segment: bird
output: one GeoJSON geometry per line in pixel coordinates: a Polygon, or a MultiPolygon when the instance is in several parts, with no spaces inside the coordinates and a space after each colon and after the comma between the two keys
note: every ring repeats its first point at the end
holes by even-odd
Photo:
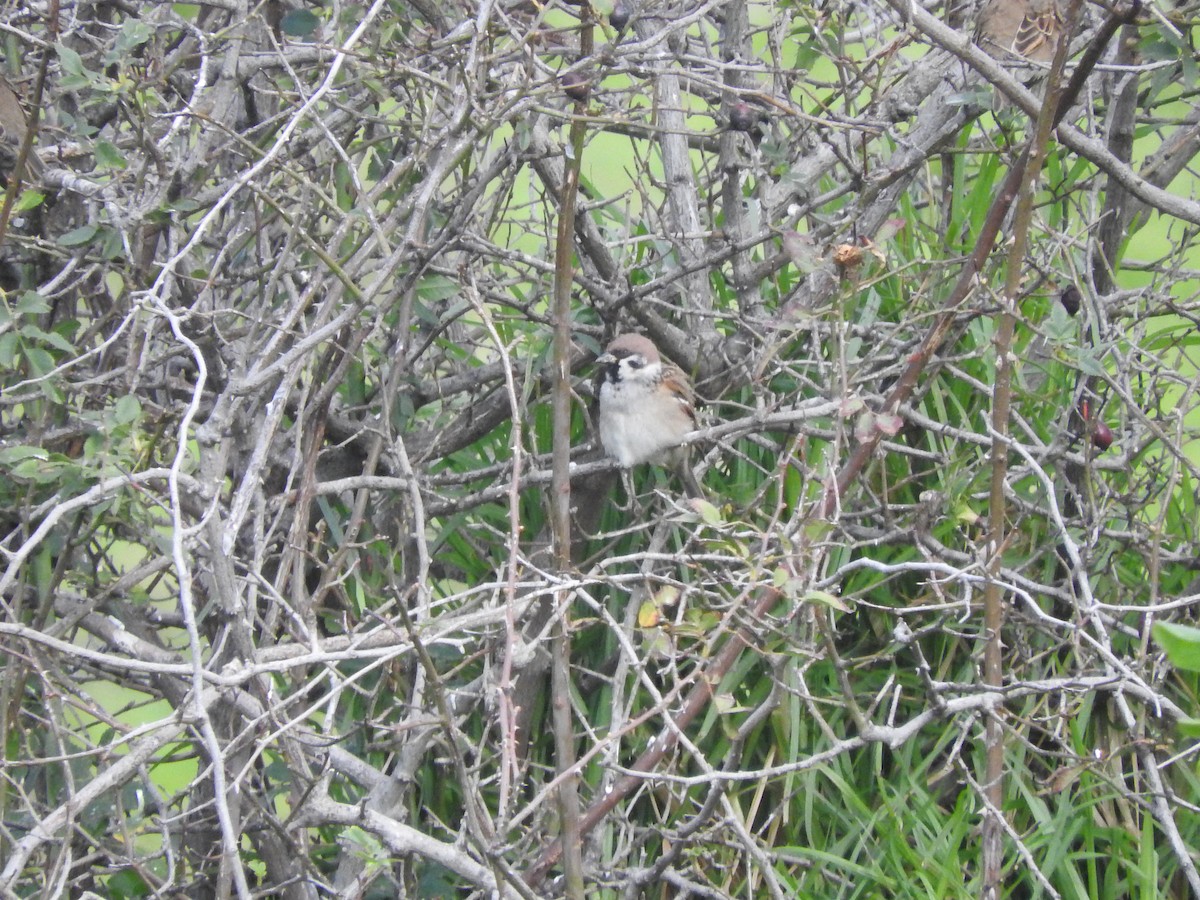
{"type": "MultiPolygon", "coordinates": [[[[978,19],[976,39],[982,49],[1009,69],[1032,90],[1038,90],[1046,75],[1065,25],[1061,0],[985,0],[978,19]]],[[[999,113],[1009,108],[1009,99],[997,90],[993,95],[992,110],[999,113]]]]}
{"type": "Polygon", "coordinates": [[[688,448],[680,444],[683,438],[698,427],[694,390],[686,374],[675,364],[663,359],[652,341],[641,334],[625,333],[615,338],[596,361],[600,367],[599,410],[599,437],[604,450],[625,469],[648,462],[670,468],[680,476],[688,497],[703,498],[704,494],[688,461],[688,448]]]}
{"type": "MultiPolygon", "coordinates": [[[[28,118],[18,96],[11,86],[4,78],[0,76],[0,172],[6,180],[12,172],[28,129],[28,118]]],[[[35,154],[30,152],[26,160],[25,179],[40,177],[42,170],[41,162],[35,154]]]]}
{"type": "Polygon", "coordinates": [[[1052,59],[1060,36],[1065,26],[1060,0],[987,0],[981,10],[978,25],[979,43],[983,49],[1001,61],[1012,61],[1015,56],[1031,62],[1048,65],[1052,59]]]}

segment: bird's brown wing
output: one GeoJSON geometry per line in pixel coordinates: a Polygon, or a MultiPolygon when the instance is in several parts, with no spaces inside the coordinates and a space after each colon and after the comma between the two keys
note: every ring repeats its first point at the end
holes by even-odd
{"type": "Polygon", "coordinates": [[[979,38],[985,49],[991,47],[1038,62],[1050,62],[1059,36],[1064,26],[1058,0],[990,0],[981,12],[979,24],[979,38]]]}
{"type": "Polygon", "coordinates": [[[1063,24],[1056,4],[1051,4],[1047,11],[1036,14],[1029,12],[1023,18],[1017,29],[1013,43],[1013,51],[1030,60],[1048,61],[1052,58],[1063,24]]]}
{"type": "Polygon", "coordinates": [[[677,400],[694,424],[698,423],[695,392],[690,382],[680,369],[672,365],[664,366],[663,383],[677,400]]]}

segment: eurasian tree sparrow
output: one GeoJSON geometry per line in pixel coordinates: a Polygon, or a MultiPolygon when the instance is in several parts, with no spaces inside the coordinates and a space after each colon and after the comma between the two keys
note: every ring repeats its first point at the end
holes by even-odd
{"type": "Polygon", "coordinates": [[[1058,0],[986,0],[979,17],[979,41],[982,48],[1001,61],[1018,57],[1045,64],[1051,61],[1064,25],[1063,12],[1058,0]]]}
{"type": "Polygon", "coordinates": [[[686,375],[675,365],[662,359],[655,345],[645,336],[624,333],[613,340],[597,360],[602,378],[599,390],[599,436],[605,451],[626,469],[647,462],[668,467],[678,472],[689,496],[700,497],[704,495],[688,462],[688,448],[680,445],[682,438],[697,427],[694,392],[686,375]]]}

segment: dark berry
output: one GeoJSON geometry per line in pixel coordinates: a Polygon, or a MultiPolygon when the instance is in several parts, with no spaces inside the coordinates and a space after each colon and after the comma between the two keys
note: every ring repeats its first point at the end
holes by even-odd
{"type": "Polygon", "coordinates": [[[1104,421],[1097,421],[1091,436],[1092,444],[1101,451],[1107,450],[1112,444],[1114,440],[1114,435],[1112,430],[1104,421]]]}
{"type": "Polygon", "coordinates": [[[1073,285],[1068,285],[1061,293],[1059,298],[1064,308],[1071,316],[1075,316],[1080,309],[1082,297],[1078,288],[1073,285]]]}
{"type": "Polygon", "coordinates": [[[729,114],[729,127],[733,130],[743,132],[750,132],[755,128],[759,120],[758,114],[752,106],[744,101],[737,101],[732,107],[729,114]]]}
{"type": "Polygon", "coordinates": [[[580,72],[569,72],[560,77],[560,84],[564,92],[570,98],[577,101],[584,101],[588,98],[591,88],[591,79],[586,75],[580,72]]]}

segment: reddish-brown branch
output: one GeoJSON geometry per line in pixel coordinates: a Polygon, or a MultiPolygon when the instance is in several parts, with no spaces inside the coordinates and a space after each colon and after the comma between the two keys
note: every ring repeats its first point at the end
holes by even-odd
{"type": "MultiPolygon", "coordinates": [[[[581,114],[571,125],[568,143],[570,155],[566,162],[556,237],[553,315],[554,328],[553,345],[554,376],[552,400],[553,421],[550,514],[555,569],[565,574],[572,567],[570,510],[571,394],[570,367],[573,325],[571,300],[576,209],[586,125],[581,114]]],[[[570,636],[566,610],[571,601],[571,591],[560,590],[554,600],[562,615],[556,617],[552,635],[551,708],[556,754],[556,767],[562,778],[557,792],[565,853],[565,897],[583,899],[584,889],[579,802],[570,687],[570,636]]],[[[588,57],[592,50],[592,11],[586,1],[581,8],[581,56],[588,57]]],[[[582,114],[588,100],[586,91],[576,102],[576,111],[582,114]]]]}

